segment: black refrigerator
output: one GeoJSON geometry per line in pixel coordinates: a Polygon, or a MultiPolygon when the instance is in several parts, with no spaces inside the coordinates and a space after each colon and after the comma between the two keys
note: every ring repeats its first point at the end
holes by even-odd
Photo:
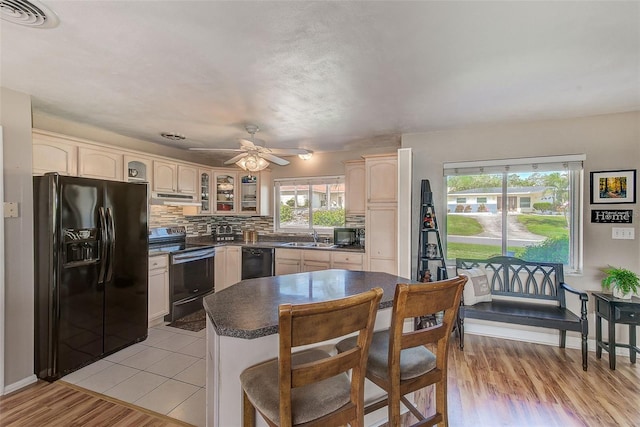
{"type": "Polygon", "coordinates": [[[127,346],[145,339],[147,334],[148,290],[148,210],[147,185],[142,183],[129,183],[47,174],[34,178],[35,290],[35,373],[40,378],[51,381],[127,346]]]}

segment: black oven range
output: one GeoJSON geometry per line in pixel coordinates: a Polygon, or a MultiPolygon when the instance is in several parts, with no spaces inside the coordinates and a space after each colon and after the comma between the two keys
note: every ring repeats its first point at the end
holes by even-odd
{"type": "Polygon", "coordinates": [[[172,322],[186,315],[194,312],[202,308],[202,300],[204,296],[214,291],[214,261],[215,249],[214,245],[186,243],[186,229],[182,226],[154,228],[149,230],[149,255],[158,254],[169,254],[169,283],[170,311],[164,320],[168,322],[172,322]]]}

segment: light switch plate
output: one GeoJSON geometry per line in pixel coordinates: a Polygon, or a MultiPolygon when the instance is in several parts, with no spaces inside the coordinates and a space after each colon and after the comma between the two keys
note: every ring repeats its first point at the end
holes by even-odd
{"type": "Polygon", "coordinates": [[[3,209],[4,207],[4,217],[7,218],[17,218],[19,215],[18,202],[4,202],[3,209]]]}
{"type": "Polygon", "coordinates": [[[613,227],[612,230],[612,239],[626,239],[631,240],[635,239],[635,231],[633,227],[613,227]]]}

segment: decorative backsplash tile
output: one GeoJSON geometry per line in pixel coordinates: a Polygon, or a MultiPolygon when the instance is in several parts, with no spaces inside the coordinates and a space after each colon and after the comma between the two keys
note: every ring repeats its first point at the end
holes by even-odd
{"type": "Polygon", "coordinates": [[[365,228],[365,216],[361,215],[347,215],[345,219],[345,227],[365,228]]]}
{"type": "MultiPolygon", "coordinates": [[[[219,225],[228,225],[232,226],[234,234],[238,235],[239,240],[242,235],[242,231],[246,229],[256,230],[260,236],[266,240],[270,238],[278,239],[282,237],[299,237],[301,233],[274,233],[274,218],[271,216],[184,216],[182,207],[174,206],[154,205],[150,205],[150,210],[149,227],[152,228],[174,226],[185,226],[188,237],[207,236],[207,225],[210,224],[213,231],[219,225]]],[[[349,215],[346,219],[345,227],[355,227],[364,228],[364,216],[356,215],[349,215]]]]}

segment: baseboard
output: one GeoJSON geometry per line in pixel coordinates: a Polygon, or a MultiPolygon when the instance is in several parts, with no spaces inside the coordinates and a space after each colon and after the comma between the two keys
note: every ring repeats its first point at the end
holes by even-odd
{"type": "MultiPolygon", "coordinates": [[[[514,325],[492,322],[486,322],[475,319],[465,319],[464,326],[465,334],[479,335],[525,342],[555,346],[559,345],[559,331],[545,328],[534,328],[538,330],[523,329],[518,328],[514,325]]],[[[571,336],[573,332],[567,332],[566,347],[574,349],[581,349],[582,343],[580,336],[571,336]]],[[[617,348],[615,353],[619,356],[629,356],[629,349],[623,348],[617,348]]],[[[588,350],[594,352],[596,347],[595,340],[590,338],[587,342],[588,350]]]]}
{"type": "Polygon", "coordinates": [[[10,384],[4,387],[3,394],[4,395],[11,393],[27,386],[34,383],[38,380],[36,376],[32,375],[12,384],[10,384]]]}

